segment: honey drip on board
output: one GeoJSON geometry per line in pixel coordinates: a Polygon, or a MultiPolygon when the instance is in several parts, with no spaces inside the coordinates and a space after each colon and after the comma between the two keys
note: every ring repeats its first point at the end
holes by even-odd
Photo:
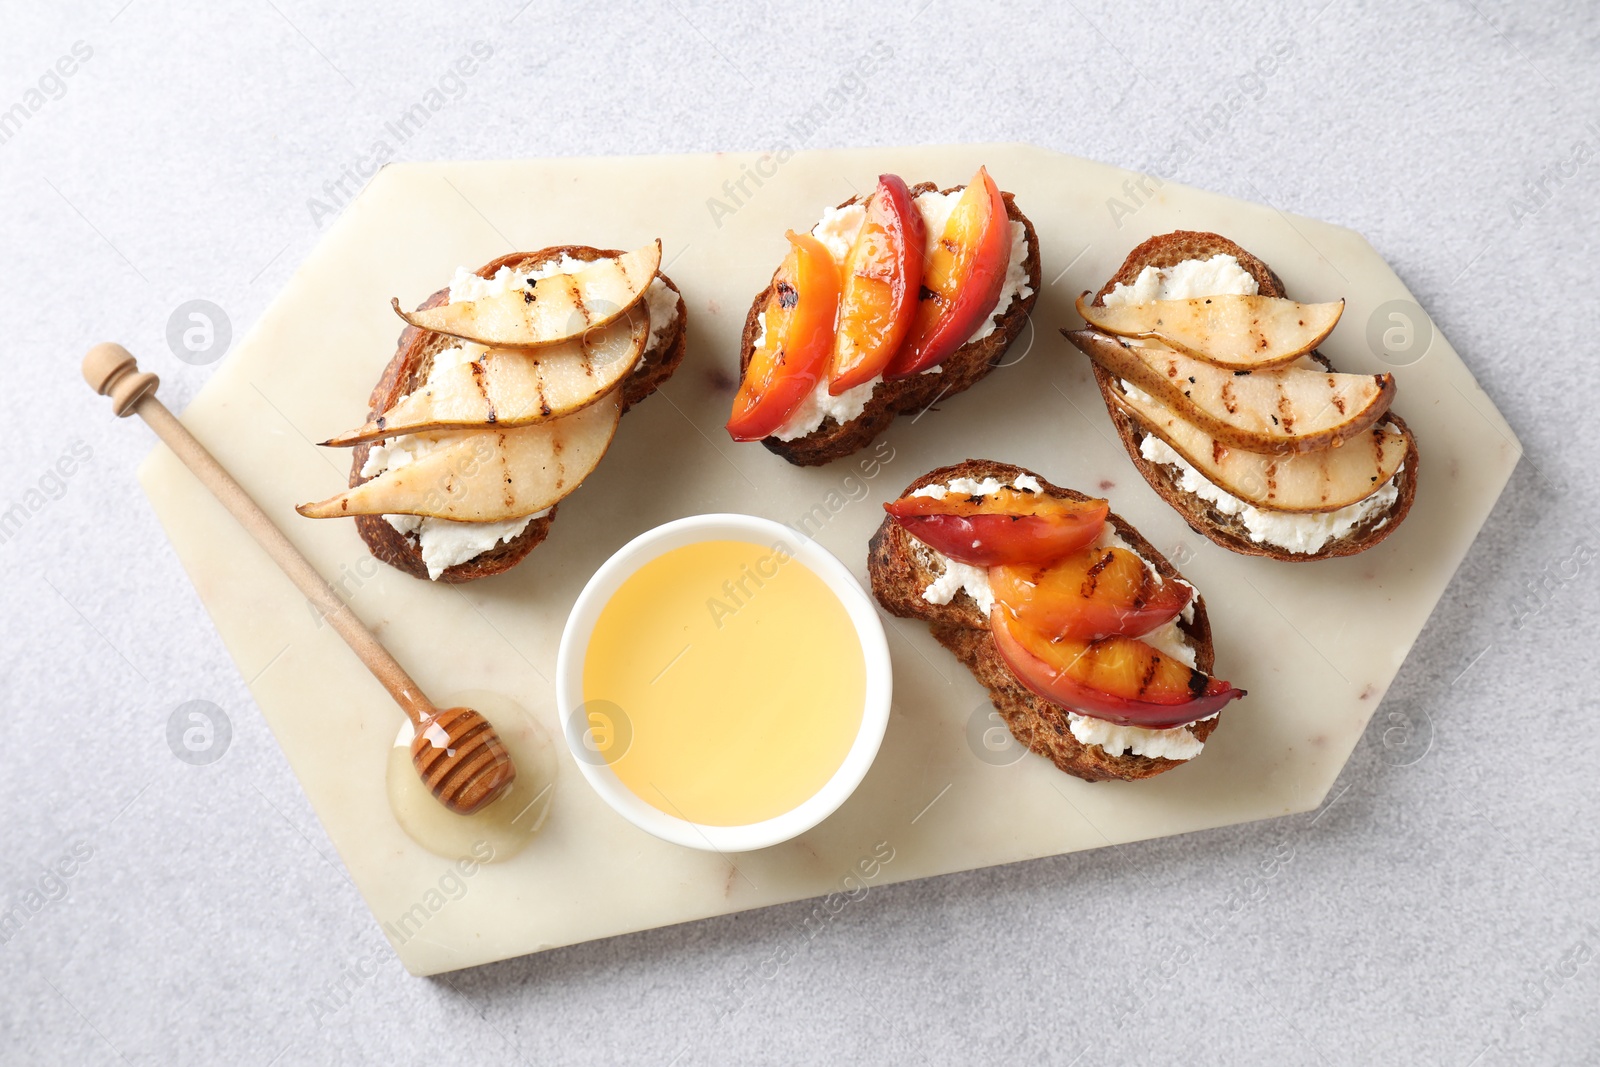
{"type": "Polygon", "coordinates": [[[510,754],[518,774],[507,793],[472,815],[461,815],[446,809],[428,790],[416,772],[409,752],[414,730],[409,722],[403,724],[388,757],[386,779],[388,798],[397,822],[409,837],[428,851],[451,860],[470,855],[486,862],[501,862],[521,852],[541,829],[550,812],[558,766],[552,735],[518,704],[503,695],[486,691],[465,691],[449,695],[441,707],[462,706],[474,708],[492,724],[510,754]]]}

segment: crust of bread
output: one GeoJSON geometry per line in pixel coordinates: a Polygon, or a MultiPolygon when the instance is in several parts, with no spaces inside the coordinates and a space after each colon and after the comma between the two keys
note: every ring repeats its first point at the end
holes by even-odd
{"type": "MultiPolygon", "coordinates": [[[[455,338],[406,325],[399,337],[397,350],[369,397],[369,422],[426,381],[435,354],[459,343],[455,338]]],[[[683,357],[686,344],[686,308],[680,292],[673,330],[645,350],[639,367],[622,383],[624,412],[655,391],[675,371],[683,357]]],[[[501,573],[522,560],[546,537],[560,505],[553,505],[545,516],[531,521],[520,535],[441,573],[437,581],[457,584],[501,573]]],[[[375,558],[424,581],[429,577],[417,539],[392,527],[380,514],[355,516],[356,528],[375,558]]],[[[549,247],[534,253],[514,253],[498,258],[475,272],[489,279],[503,266],[528,270],[563,255],[587,261],[623,254],[617,250],[602,250],[588,246],[569,245],[549,247]]],[[[353,487],[367,480],[360,475],[372,445],[365,443],[354,447],[349,485],[353,487]]],[[[431,295],[417,311],[448,303],[448,286],[431,295]]],[[[665,274],[657,274],[676,294],[679,289],[665,274]]]]}
{"type": "MultiPolygon", "coordinates": [[[[1414,502],[1420,458],[1415,438],[1399,415],[1387,412],[1379,424],[1393,426],[1407,436],[1407,452],[1396,482],[1399,492],[1395,504],[1314,553],[1293,553],[1272,545],[1254,541],[1239,517],[1221,514],[1213,504],[1180,488],[1176,468],[1150,462],[1141,454],[1141,443],[1148,433],[1135,418],[1112,403],[1112,392],[1118,388],[1115,378],[1096,363],[1093,372],[1117,433],[1134,465],[1149,484],[1198,533],[1230,551],[1288,562],[1306,562],[1357,554],[1379,544],[1401,524],[1414,502]]],[[[1131,251],[1121,267],[1096,294],[1093,303],[1103,306],[1104,298],[1120,284],[1131,284],[1145,267],[1167,268],[1189,259],[1204,259],[1219,254],[1230,254],[1255,278],[1261,296],[1286,297],[1282,281],[1264,262],[1225,237],[1209,232],[1177,231],[1148,239],[1131,251]]],[[[1309,354],[1331,372],[1332,364],[1319,352],[1309,354]]]]}
{"type": "MultiPolygon", "coordinates": [[[[884,609],[897,616],[929,622],[933,636],[962,662],[986,689],[1014,737],[1034,752],[1049,758],[1061,771],[1089,781],[1145,779],[1188,762],[1127,754],[1112,755],[1096,745],[1083,745],[1070,732],[1066,710],[1037,696],[1019,683],[996,649],[985,613],[963,589],[946,606],[923,600],[922,591],[938,576],[925,549],[893,519],[887,516],[869,542],[868,571],[874,595],[884,609]]],[[[933,470],[907,485],[901,497],[923,486],[962,477],[978,480],[990,476],[1007,483],[1019,475],[1033,473],[1023,468],[988,460],[968,459],[962,463],[933,470]]],[[[1196,591],[1192,623],[1180,621],[1178,626],[1195,650],[1197,668],[1209,674],[1214,666],[1214,646],[1204,599],[1196,591]]],[[[1121,538],[1158,570],[1164,580],[1182,580],[1179,571],[1127,522],[1113,513],[1107,519],[1121,538]]],[[[1048,495],[1079,501],[1090,499],[1081,493],[1053,485],[1034,474],[1048,495]]],[[[1199,740],[1206,740],[1218,724],[1217,716],[1188,727],[1199,740]]]]}
{"type": "MultiPolygon", "coordinates": [[[[842,424],[830,416],[812,433],[787,441],[770,436],[761,441],[766,448],[797,466],[821,465],[866,448],[899,414],[919,412],[947,397],[965,391],[989,373],[1022,330],[1040,292],[1040,258],[1037,236],[1032,224],[1015,205],[1012,193],[1002,193],[1010,219],[1026,227],[1028,256],[1024,266],[1031,292],[1027,297],[1013,301],[1000,317],[994,331],[983,339],[965,344],[939,365],[941,370],[894,381],[879,381],[860,415],[842,424]]],[[[759,327],[758,318],[773,291],[771,281],[752,301],[741,338],[740,373],[741,381],[753,355],[759,327]]],[[[937,188],[933,183],[921,182],[910,189],[913,198],[937,188]]],[[[854,196],[837,206],[842,208],[864,199],[854,196]]],[[[938,191],[948,193],[964,187],[958,186],[938,191]]]]}

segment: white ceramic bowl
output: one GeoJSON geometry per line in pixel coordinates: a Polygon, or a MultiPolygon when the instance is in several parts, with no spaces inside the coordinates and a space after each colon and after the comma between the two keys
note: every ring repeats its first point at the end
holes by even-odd
{"type": "Polygon", "coordinates": [[[891,695],[891,666],[884,633],[871,598],[840,560],[810,539],[775,521],[742,514],[707,514],[678,519],[645,532],[622,547],[599,568],[579,595],[565,626],[558,652],[555,689],[566,741],[584,778],[614,810],[638,827],[662,839],[687,847],[720,852],[748,851],[784,842],[814,827],[834,811],[853,793],[874,760],[887,726],[891,695]],[[865,668],[865,699],[859,731],[839,768],[817,793],[785,814],[756,823],[738,826],[714,826],[694,823],[659,810],[632,793],[591,745],[590,723],[585,712],[582,679],[588,644],[600,612],[624,582],[644,564],[673,549],[708,540],[741,540],[769,546],[779,543],[827,584],[847,611],[862,645],[865,668]]]}

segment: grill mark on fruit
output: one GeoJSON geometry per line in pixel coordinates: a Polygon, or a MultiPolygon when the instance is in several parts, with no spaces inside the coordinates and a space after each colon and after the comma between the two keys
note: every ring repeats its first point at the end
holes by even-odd
{"type": "Polygon", "coordinates": [[[513,486],[513,478],[510,467],[510,457],[505,446],[506,436],[503,432],[497,435],[499,448],[499,454],[502,468],[503,488],[503,503],[505,510],[509,511],[513,508],[515,494],[513,486]]]}
{"type": "Polygon", "coordinates": [[[1104,570],[1114,562],[1115,556],[1112,551],[1108,551],[1088,568],[1080,587],[1080,594],[1085,599],[1092,599],[1098,587],[1100,577],[1104,570]]]}
{"type": "Polygon", "coordinates": [[[1213,463],[1220,465],[1225,457],[1228,449],[1218,441],[1214,439],[1212,441],[1213,463]]]}
{"type": "Polygon", "coordinates": [[[1233,389],[1231,380],[1224,380],[1220,392],[1221,399],[1226,410],[1231,414],[1236,414],[1238,409],[1233,389]]]}
{"type": "Polygon", "coordinates": [[[1136,610],[1140,610],[1146,607],[1157,588],[1155,577],[1141,561],[1140,566],[1141,581],[1138,589],[1133,598],[1131,606],[1136,610]]]}
{"type": "Polygon", "coordinates": [[[1192,699],[1197,699],[1203,695],[1209,682],[1208,676],[1191,667],[1188,682],[1188,688],[1192,699]]]}
{"type": "Polygon", "coordinates": [[[1346,410],[1345,400],[1341,392],[1339,392],[1335,379],[1330,376],[1328,382],[1330,389],[1333,390],[1331,400],[1332,403],[1341,415],[1345,414],[1346,410]]]}
{"type": "MultiPolygon", "coordinates": [[[[1277,409],[1282,418],[1281,424],[1285,432],[1292,433],[1294,424],[1293,406],[1281,382],[1278,386],[1278,396],[1277,409]]],[[[1279,421],[1275,418],[1275,422],[1279,421]]]]}
{"type": "Polygon", "coordinates": [[[552,458],[550,462],[557,472],[554,483],[554,488],[558,491],[565,487],[565,464],[562,458],[564,443],[560,435],[554,435],[551,441],[552,458]]]}
{"type": "Polygon", "coordinates": [[[574,307],[582,317],[586,326],[593,324],[593,316],[586,304],[580,286],[573,280],[568,285],[574,307]]]}
{"type": "Polygon", "coordinates": [[[483,364],[479,361],[474,361],[469,364],[470,371],[474,385],[478,390],[486,411],[486,421],[492,424],[497,421],[497,414],[492,400],[489,393],[488,385],[485,378],[486,370],[483,364]]]}
{"type": "Polygon", "coordinates": [[[1161,658],[1160,653],[1152,651],[1149,657],[1137,691],[1137,696],[1143,696],[1153,679],[1160,666],[1161,658]]]}

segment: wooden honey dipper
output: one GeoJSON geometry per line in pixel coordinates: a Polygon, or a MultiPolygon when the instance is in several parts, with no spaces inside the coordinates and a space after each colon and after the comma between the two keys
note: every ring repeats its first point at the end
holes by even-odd
{"type": "Polygon", "coordinates": [[[135,358],[121,345],[101,342],[87,352],[82,367],[85,380],[98,394],[111,396],[116,417],[138,414],[259,544],[352,649],[412,721],[414,732],[411,749],[414,766],[433,795],[450,810],[465,815],[479,810],[504,793],[515,779],[516,769],[507,750],[489,722],[478,712],[465,706],[438,710],[385,648],[257,504],[155,395],[159,382],[157,375],[139,372],[135,358]]]}

